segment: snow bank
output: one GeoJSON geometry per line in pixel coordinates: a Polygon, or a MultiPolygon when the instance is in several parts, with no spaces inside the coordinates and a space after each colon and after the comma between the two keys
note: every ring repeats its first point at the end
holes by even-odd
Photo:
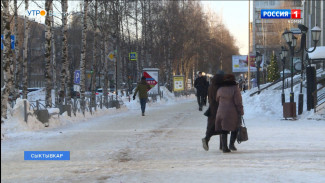
{"type": "MultiPolygon", "coordinates": [[[[257,87],[242,93],[244,108],[245,113],[258,118],[262,116],[266,116],[273,119],[283,119],[283,108],[281,100],[281,96],[282,90],[276,90],[274,89],[282,85],[282,82],[280,82],[264,90],[259,94],[256,94],[252,96],[249,95],[257,91],[257,87]]],[[[307,97],[306,90],[307,89],[303,88],[304,99],[303,114],[296,117],[299,119],[325,119],[324,114],[315,114],[313,110],[307,112],[307,103],[306,105],[307,97]]],[[[298,99],[300,91],[300,84],[298,84],[293,87],[294,96],[294,100],[296,104],[297,109],[296,110],[298,113],[298,99]]],[[[284,90],[285,96],[285,101],[289,103],[290,97],[291,88],[290,87],[284,90]]],[[[317,70],[318,75],[325,72],[322,69],[317,70]]],[[[271,83],[268,83],[260,86],[261,89],[265,87],[271,83]]],[[[301,77],[297,75],[294,79],[301,77]]],[[[291,80],[289,77],[289,83],[291,80]]]]}

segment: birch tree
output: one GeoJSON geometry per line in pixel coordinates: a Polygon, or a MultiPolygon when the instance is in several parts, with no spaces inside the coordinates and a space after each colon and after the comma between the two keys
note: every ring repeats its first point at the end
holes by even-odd
{"type": "Polygon", "coordinates": [[[14,77],[15,84],[12,91],[13,91],[13,98],[16,99],[19,95],[19,74],[21,71],[21,64],[19,56],[18,37],[18,13],[17,0],[14,0],[14,15],[15,19],[14,30],[14,34],[16,37],[15,45],[14,56],[15,69],[14,72],[15,72],[14,77]]]}
{"type": "MultiPolygon", "coordinates": [[[[87,18],[88,4],[88,0],[84,0],[84,6],[83,21],[82,38],[81,54],[80,67],[80,87],[81,91],[80,89],[81,97],[82,101],[86,100],[85,99],[85,76],[86,78],[85,71],[85,66],[86,62],[85,58],[86,44],[87,24],[87,18]]],[[[82,108],[83,114],[84,112],[84,102],[82,108]]]]}
{"type": "Polygon", "coordinates": [[[92,60],[93,58],[92,66],[93,74],[92,72],[91,83],[91,92],[92,92],[91,96],[92,106],[94,105],[96,94],[95,95],[96,89],[96,82],[97,70],[98,72],[97,66],[98,52],[96,46],[97,48],[97,39],[98,33],[99,33],[97,24],[98,14],[98,0],[95,0],[95,4],[94,8],[95,12],[94,21],[94,35],[93,50],[93,55],[92,60]]]}
{"type": "MultiPolygon", "coordinates": [[[[52,107],[52,99],[51,95],[52,85],[51,66],[51,46],[52,48],[51,41],[51,37],[53,36],[51,33],[52,28],[51,24],[53,20],[53,16],[52,16],[48,13],[46,14],[45,23],[45,78],[46,94],[45,103],[46,107],[52,107]]],[[[46,0],[45,5],[46,12],[53,12],[53,0],[46,0]]]]}
{"type": "MultiPolygon", "coordinates": [[[[23,52],[23,63],[22,67],[23,77],[23,99],[27,99],[27,82],[28,76],[27,72],[28,54],[28,49],[27,47],[29,39],[30,25],[29,19],[28,19],[27,15],[25,15],[24,20],[24,35],[23,52]]],[[[25,0],[25,11],[26,13],[29,7],[29,0],[25,0]]]]}
{"type": "Polygon", "coordinates": [[[63,0],[61,1],[62,13],[62,45],[63,43],[62,50],[62,56],[61,61],[62,65],[61,72],[60,81],[61,79],[60,86],[60,103],[62,104],[64,97],[63,93],[65,93],[65,91],[67,79],[68,73],[67,75],[68,67],[68,52],[67,33],[67,19],[66,12],[67,14],[68,5],[67,0],[63,0]]]}
{"type": "Polygon", "coordinates": [[[13,68],[12,70],[13,64],[13,51],[11,48],[11,34],[10,25],[9,6],[10,2],[9,0],[7,1],[1,1],[3,8],[3,17],[4,31],[4,35],[3,46],[4,44],[3,52],[4,56],[2,72],[4,72],[4,85],[1,89],[1,122],[2,122],[4,121],[2,120],[7,118],[7,109],[9,94],[11,88],[13,83],[13,68]]]}

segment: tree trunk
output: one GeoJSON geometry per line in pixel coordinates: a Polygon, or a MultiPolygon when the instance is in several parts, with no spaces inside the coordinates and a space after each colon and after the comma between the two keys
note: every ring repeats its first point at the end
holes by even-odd
{"type": "MultiPolygon", "coordinates": [[[[51,29],[52,31],[51,24],[52,20],[53,22],[53,16],[49,16],[51,15],[48,13],[46,14],[45,23],[45,28],[46,26],[45,33],[45,79],[46,93],[46,97],[45,101],[46,107],[52,107],[52,99],[51,94],[52,86],[51,81],[52,83],[51,68],[51,46],[52,48],[51,41],[51,37],[54,35],[51,35],[51,29]]],[[[48,12],[53,11],[53,0],[46,0],[45,7],[46,11],[48,12]]]]}
{"type": "Polygon", "coordinates": [[[14,57],[15,67],[15,73],[14,78],[15,84],[13,88],[13,98],[16,99],[19,97],[19,89],[20,81],[19,76],[21,72],[21,64],[19,55],[18,40],[18,30],[17,32],[18,26],[18,15],[17,10],[18,12],[17,4],[17,0],[14,0],[14,7],[15,11],[14,16],[15,16],[14,35],[16,36],[15,45],[14,57]]]}
{"type": "Polygon", "coordinates": [[[2,71],[4,72],[4,85],[1,89],[1,122],[3,122],[4,121],[2,120],[7,118],[7,107],[10,89],[12,87],[13,81],[12,82],[13,76],[12,70],[13,62],[13,51],[11,48],[11,37],[10,24],[9,11],[9,7],[10,1],[4,1],[2,2],[3,6],[3,22],[5,27],[4,28],[4,38],[3,42],[4,48],[3,47],[4,58],[2,71]]]}
{"type": "MultiPolygon", "coordinates": [[[[62,104],[63,103],[66,89],[66,84],[69,80],[67,79],[69,67],[68,54],[67,32],[67,18],[66,14],[68,7],[68,5],[67,0],[63,0],[61,1],[62,11],[62,56],[61,60],[62,65],[61,72],[60,81],[61,79],[60,86],[60,93],[59,98],[60,98],[59,102],[62,104]]],[[[71,89],[67,88],[68,91],[71,91],[69,90],[71,89]]]]}
{"type": "MultiPolygon", "coordinates": [[[[86,44],[87,24],[87,18],[88,4],[88,0],[84,0],[84,8],[83,21],[82,38],[81,54],[80,69],[80,88],[80,92],[82,101],[86,100],[85,99],[85,76],[86,78],[85,70],[85,66],[86,62],[85,58],[86,44]]],[[[85,110],[84,106],[82,106],[82,111],[84,115],[84,110],[85,110]]]]}
{"type": "MultiPolygon", "coordinates": [[[[91,92],[92,90],[91,101],[93,107],[95,105],[96,91],[96,82],[97,70],[97,66],[98,52],[96,48],[97,44],[97,33],[98,35],[97,28],[98,10],[98,0],[95,0],[95,7],[94,5],[95,10],[94,27],[94,35],[93,52],[93,66],[92,64],[93,71],[91,79],[91,92]]],[[[96,110],[96,107],[95,108],[96,110]]]]}
{"type": "MultiPolygon", "coordinates": [[[[23,52],[23,68],[22,66],[23,74],[23,99],[27,99],[27,84],[28,76],[27,72],[28,54],[28,41],[30,29],[30,23],[27,16],[25,15],[24,21],[24,25],[25,29],[24,30],[24,35],[23,52]]],[[[25,11],[26,13],[29,7],[29,3],[28,0],[25,0],[25,11]]]]}

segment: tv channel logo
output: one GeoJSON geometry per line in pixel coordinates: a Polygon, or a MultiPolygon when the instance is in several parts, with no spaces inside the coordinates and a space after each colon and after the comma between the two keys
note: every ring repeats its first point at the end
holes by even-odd
{"type": "Polygon", "coordinates": [[[38,15],[42,16],[46,16],[47,12],[44,10],[27,10],[26,14],[27,12],[27,16],[38,16],[38,15]]]}
{"type": "Polygon", "coordinates": [[[301,19],[301,10],[299,9],[261,9],[261,19],[301,19]]]}

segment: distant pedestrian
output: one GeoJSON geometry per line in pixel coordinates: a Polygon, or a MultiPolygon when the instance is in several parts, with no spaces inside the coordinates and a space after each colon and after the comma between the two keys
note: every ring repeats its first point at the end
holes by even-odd
{"type": "Polygon", "coordinates": [[[216,97],[216,102],[219,102],[215,123],[216,131],[222,131],[222,149],[224,153],[230,152],[230,150],[236,151],[237,150],[234,144],[236,140],[237,136],[237,129],[240,122],[241,116],[244,115],[241,92],[235,80],[235,76],[231,74],[226,74],[222,86],[218,89],[216,97]],[[227,141],[227,135],[231,130],[230,144],[228,150],[227,141]]]}
{"type": "MultiPolygon", "coordinates": [[[[208,145],[210,138],[214,135],[220,135],[221,133],[221,131],[219,131],[219,132],[215,130],[215,121],[219,103],[216,100],[216,96],[217,92],[223,81],[224,72],[220,70],[219,70],[215,76],[211,79],[211,83],[208,89],[209,112],[207,113],[209,114],[207,122],[206,135],[202,140],[203,146],[203,147],[207,152],[209,149],[209,145],[208,145]]],[[[222,151],[221,140],[221,136],[220,139],[220,144],[219,149],[221,149],[222,151]]]]}
{"type": "Polygon", "coordinates": [[[205,107],[207,103],[208,93],[208,89],[210,85],[211,84],[207,81],[207,77],[206,76],[202,76],[205,78],[206,82],[206,87],[204,91],[205,91],[204,95],[203,96],[203,104],[205,107]]]}
{"type": "Polygon", "coordinates": [[[199,111],[202,111],[203,106],[204,102],[204,96],[207,95],[207,87],[208,83],[206,79],[202,76],[202,72],[199,72],[199,75],[197,79],[196,79],[194,83],[194,87],[196,88],[197,92],[197,99],[199,107],[199,111]]]}
{"type": "Polygon", "coordinates": [[[139,97],[141,106],[142,116],[145,116],[145,112],[146,104],[148,99],[148,95],[147,93],[150,89],[151,88],[149,84],[146,82],[146,78],[143,76],[141,79],[141,80],[138,84],[135,90],[135,92],[133,96],[133,100],[135,100],[135,98],[138,92],[139,92],[139,97]]]}

